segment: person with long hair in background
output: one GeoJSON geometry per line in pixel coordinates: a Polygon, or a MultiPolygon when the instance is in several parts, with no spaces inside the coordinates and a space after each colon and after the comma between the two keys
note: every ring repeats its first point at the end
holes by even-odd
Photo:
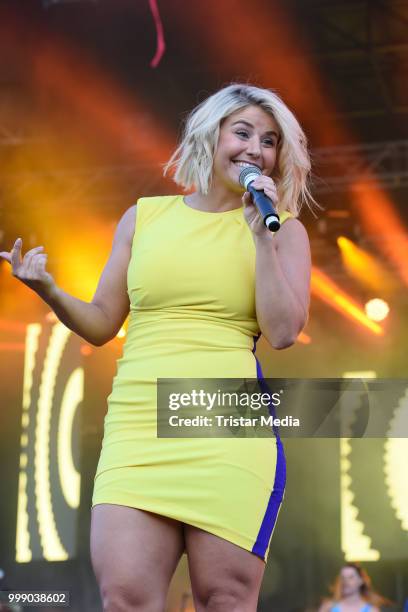
{"type": "Polygon", "coordinates": [[[39,294],[67,327],[97,347],[115,337],[130,312],[130,318],[122,356],[118,361],[104,426],[104,437],[94,483],[91,526],[91,557],[105,611],[163,612],[169,584],[183,551],[187,554],[196,611],[255,612],[272,535],[284,493],[286,478],[284,449],[277,431],[274,436],[253,438],[157,438],[157,378],[263,378],[255,353],[256,342],[261,333],[275,350],[292,346],[307,321],[310,289],[310,249],[306,230],[297,218],[302,204],[314,205],[308,186],[310,166],[306,137],[294,114],[274,91],[245,84],[232,84],[214,93],[195,108],[186,121],[181,142],[165,168],[185,193],[179,195],[142,197],[124,213],[117,227],[110,255],[90,304],[73,297],[57,286],[46,267],[47,257],[40,245],[22,256],[22,241],[18,238],[11,251],[0,254],[11,263],[13,275],[39,294]],[[270,198],[280,215],[281,227],[276,233],[270,232],[238,177],[247,166],[256,166],[260,173],[252,185],[270,198]]]}
{"type": "Polygon", "coordinates": [[[332,596],[330,599],[325,599],[319,609],[319,612],[380,612],[380,607],[391,604],[390,601],[373,590],[371,580],[367,572],[357,563],[347,563],[342,567],[331,588],[332,596]]]}

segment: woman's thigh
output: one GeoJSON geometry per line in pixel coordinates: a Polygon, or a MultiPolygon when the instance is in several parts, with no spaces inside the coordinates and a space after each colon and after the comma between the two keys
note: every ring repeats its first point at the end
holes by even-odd
{"type": "Polygon", "coordinates": [[[97,504],[92,510],[90,542],[92,564],[100,589],[104,610],[115,610],[115,612],[130,610],[163,611],[169,584],[184,549],[184,540],[182,524],[177,521],[138,509],[112,504],[97,504]]]}
{"type": "Polygon", "coordinates": [[[190,525],[184,525],[184,531],[192,589],[197,612],[225,610],[232,612],[256,612],[259,593],[266,563],[258,556],[226,540],[190,525]]]}

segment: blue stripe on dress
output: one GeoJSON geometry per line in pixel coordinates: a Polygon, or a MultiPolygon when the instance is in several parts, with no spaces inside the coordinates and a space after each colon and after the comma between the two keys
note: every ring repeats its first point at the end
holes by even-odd
{"type": "MultiPolygon", "coordinates": [[[[274,484],[267,506],[252,552],[264,559],[275,525],[284,494],[286,481],[286,463],[283,445],[279,435],[279,429],[273,425],[273,430],[275,434],[277,453],[275,476],[274,484]]],[[[260,382],[260,386],[262,391],[270,393],[270,390],[264,379],[261,366],[255,354],[256,347],[256,343],[260,336],[260,333],[254,340],[253,353],[256,361],[257,373],[257,378],[260,382]]],[[[275,409],[271,402],[269,411],[271,415],[275,417],[275,409]]]]}

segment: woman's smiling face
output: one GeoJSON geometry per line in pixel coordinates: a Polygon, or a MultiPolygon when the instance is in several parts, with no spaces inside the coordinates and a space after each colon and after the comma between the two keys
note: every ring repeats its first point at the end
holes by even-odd
{"type": "Polygon", "coordinates": [[[235,112],[225,119],[221,126],[218,144],[213,165],[213,184],[220,182],[232,190],[242,192],[242,188],[239,184],[239,175],[245,165],[249,164],[258,166],[265,175],[271,176],[277,157],[277,147],[280,131],[277,123],[272,116],[257,106],[249,106],[235,112]]]}

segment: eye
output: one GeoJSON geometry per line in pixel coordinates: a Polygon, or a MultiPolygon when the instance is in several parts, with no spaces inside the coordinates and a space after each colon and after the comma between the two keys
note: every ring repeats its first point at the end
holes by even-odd
{"type": "Polygon", "coordinates": [[[276,143],[274,139],[273,139],[268,138],[263,141],[266,145],[271,146],[276,146],[276,143]]]}
{"type": "Polygon", "coordinates": [[[235,132],[237,133],[236,134],[243,137],[248,137],[248,132],[244,130],[239,130],[235,132]]]}

